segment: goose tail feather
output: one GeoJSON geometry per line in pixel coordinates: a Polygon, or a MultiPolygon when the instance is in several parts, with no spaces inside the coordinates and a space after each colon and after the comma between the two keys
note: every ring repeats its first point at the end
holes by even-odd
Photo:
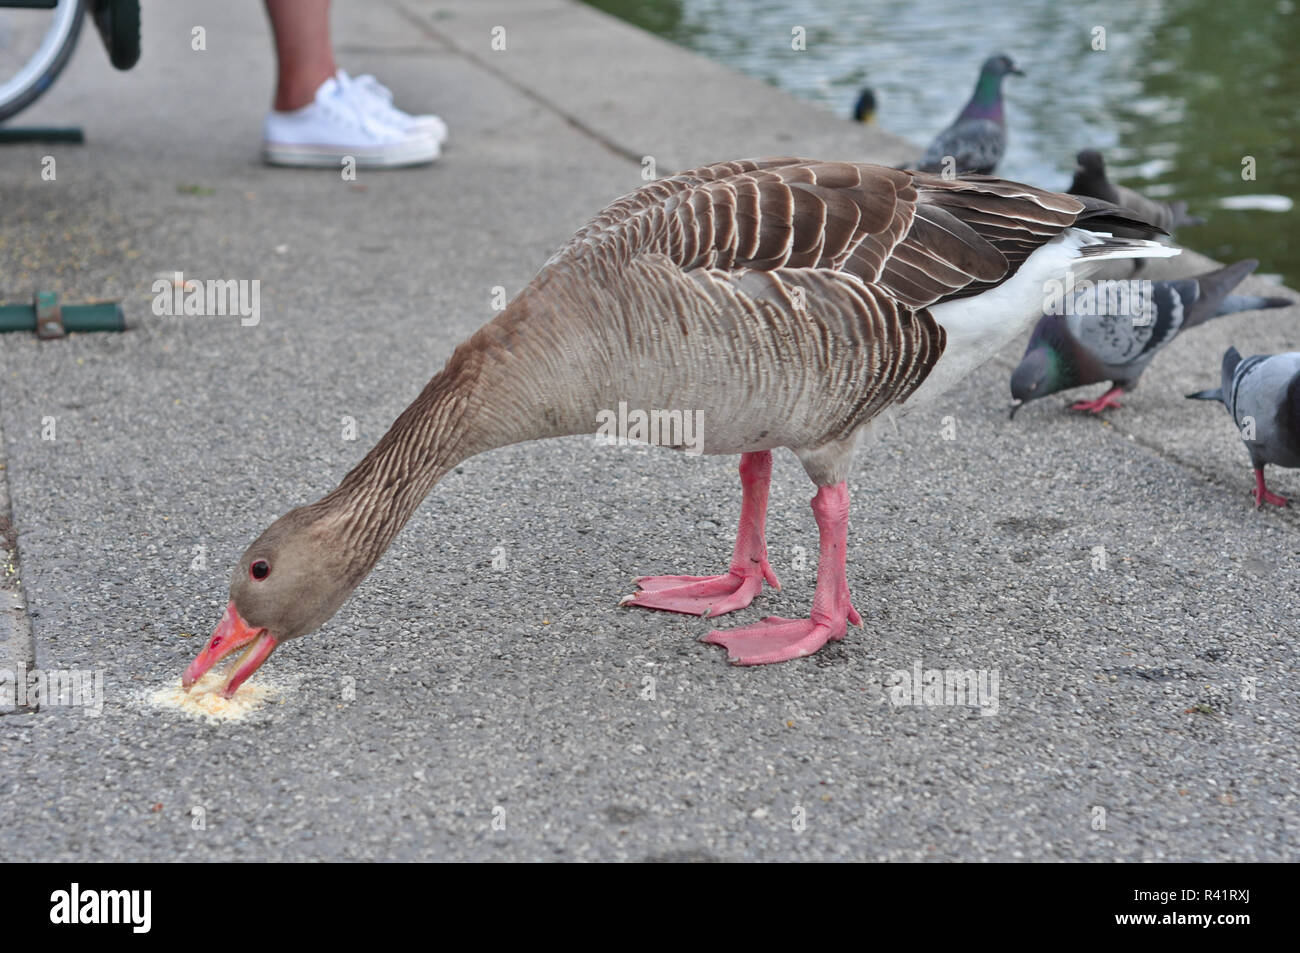
{"type": "Polygon", "coordinates": [[[1178,247],[1165,245],[1153,240],[1120,238],[1101,233],[1091,233],[1100,240],[1085,245],[1079,249],[1078,257],[1095,261],[1126,259],[1166,258],[1177,256],[1182,250],[1178,247]]]}

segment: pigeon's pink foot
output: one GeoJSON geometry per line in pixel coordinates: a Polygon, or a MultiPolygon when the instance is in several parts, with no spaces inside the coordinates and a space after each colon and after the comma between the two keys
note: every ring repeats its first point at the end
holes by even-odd
{"type": "Polygon", "coordinates": [[[1253,494],[1256,509],[1260,508],[1265,502],[1280,507],[1286,507],[1290,504],[1286,498],[1268,491],[1265,484],[1263,467],[1255,470],[1256,480],[1256,487],[1253,494]]]}
{"type": "Polygon", "coordinates": [[[861,618],[850,602],[846,575],[845,556],[849,502],[846,483],[833,486],[820,488],[812,504],[819,528],[821,549],[819,561],[817,586],[809,619],[802,620],[768,617],[753,625],[727,630],[712,630],[702,641],[727,648],[731,662],[740,665],[768,664],[809,656],[829,642],[844,639],[848,623],[861,626],[861,618]]]}
{"type": "Polygon", "coordinates": [[[742,455],[740,466],[743,494],[740,522],[729,573],[718,576],[650,576],[637,578],[638,591],[622,600],[621,605],[707,616],[715,616],[747,607],[762,588],[764,580],[778,590],[780,584],[768,561],[765,540],[765,519],[771,470],[771,453],[765,451],[742,455]]]}
{"type": "Polygon", "coordinates": [[[653,576],[637,578],[638,592],[622,600],[623,605],[705,616],[716,616],[747,607],[762,588],[764,580],[779,590],[779,583],[767,560],[763,559],[759,573],[742,574],[734,570],[722,576],[653,576]]]}
{"type": "Polygon", "coordinates": [[[1122,388],[1114,387],[1100,397],[1090,401],[1077,401],[1068,408],[1073,411],[1087,412],[1099,415],[1108,408],[1122,408],[1116,396],[1122,392],[1122,388]]]}

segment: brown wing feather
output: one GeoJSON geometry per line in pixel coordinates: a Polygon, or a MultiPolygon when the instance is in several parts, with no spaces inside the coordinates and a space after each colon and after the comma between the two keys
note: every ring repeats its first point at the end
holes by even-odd
{"type": "Polygon", "coordinates": [[[971,175],[954,178],[864,164],[785,158],[739,160],[706,166],[651,184],[613,203],[575,236],[548,264],[576,264],[598,258],[602,268],[616,267],[638,254],[664,254],[683,269],[761,270],[803,268],[843,271],[882,288],[908,307],[917,308],[986,290],[1011,276],[1033,251],[1076,222],[1088,206],[1077,198],[985,176],[971,175]]]}
{"type": "Polygon", "coordinates": [[[669,177],[652,181],[641,188],[614,201],[576,233],[551,257],[552,262],[570,257],[613,233],[632,219],[643,213],[660,207],[671,198],[694,190],[706,183],[768,168],[785,166],[805,160],[788,157],[772,157],[756,159],[735,160],[703,166],[669,177]]]}

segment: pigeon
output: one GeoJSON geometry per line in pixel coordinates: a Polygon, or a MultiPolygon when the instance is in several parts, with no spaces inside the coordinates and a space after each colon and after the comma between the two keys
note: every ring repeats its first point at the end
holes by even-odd
{"type": "MultiPolygon", "coordinates": [[[[1180,227],[1204,224],[1204,219],[1187,215],[1187,202],[1164,203],[1150,199],[1131,189],[1115,185],[1108,180],[1102,154],[1094,149],[1084,149],[1076,155],[1077,166],[1068,194],[1099,198],[1130,210],[1142,219],[1151,222],[1170,234],[1180,227]]],[[[1122,229],[1115,234],[1125,237],[1141,237],[1136,234],[1124,236],[1126,230],[1122,229]]]]}
{"type": "Polygon", "coordinates": [[[1282,307],[1292,303],[1286,298],[1228,294],[1259,265],[1251,258],[1199,276],[1174,280],[1120,280],[1088,282],[1066,292],[1062,306],[1042,316],[1032,333],[1026,352],[1011,377],[1012,417],[1024,403],[1061,391],[1109,380],[1111,388],[1095,400],[1075,402],[1069,409],[1099,414],[1107,408],[1119,408],[1118,393],[1132,389],[1157,352],[1183,331],[1214,318],[1243,311],[1282,307]]]}
{"type": "Polygon", "coordinates": [[[920,171],[957,174],[968,172],[992,174],[1006,150],[1006,133],[1001,90],[1003,77],[1009,75],[1024,76],[1023,72],[1005,54],[996,54],[985,61],[971,97],[954,122],[937,135],[916,167],[920,171]],[[953,164],[944,164],[947,158],[954,160],[953,164]]]}
{"type": "Polygon", "coordinates": [[[1288,499],[1267,490],[1264,473],[1266,463],[1291,468],[1300,467],[1300,351],[1270,355],[1257,355],[1244,359],[1235,348],[1230,347],[1223,357],[1220,388],[1186,395],[1189,399],[1212,400],[1223,403],[1234,420],[1251,460],[1257,480],[1253,495],[1256,509],[1267,503],[1278,506],[1288,506],[1288,499]]]}
{"type": "Polygon", "coordinates": [[[874,121],[877,107],[877,99],[873,89],[865,86],[860,93],[853,110],[853,119],[864,124],[868,124],[874,121]]]}

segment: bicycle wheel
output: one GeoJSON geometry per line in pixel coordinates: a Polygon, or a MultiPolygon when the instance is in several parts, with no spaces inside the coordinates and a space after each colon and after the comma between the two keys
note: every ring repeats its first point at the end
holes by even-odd
{"type": "Polygon", "coordinates": [[[86,0],[58,0],[52,8],[5,7],[0,0],[0,123],[28,106],[49,88],[72,54],[80,32],[86,0]]]}

